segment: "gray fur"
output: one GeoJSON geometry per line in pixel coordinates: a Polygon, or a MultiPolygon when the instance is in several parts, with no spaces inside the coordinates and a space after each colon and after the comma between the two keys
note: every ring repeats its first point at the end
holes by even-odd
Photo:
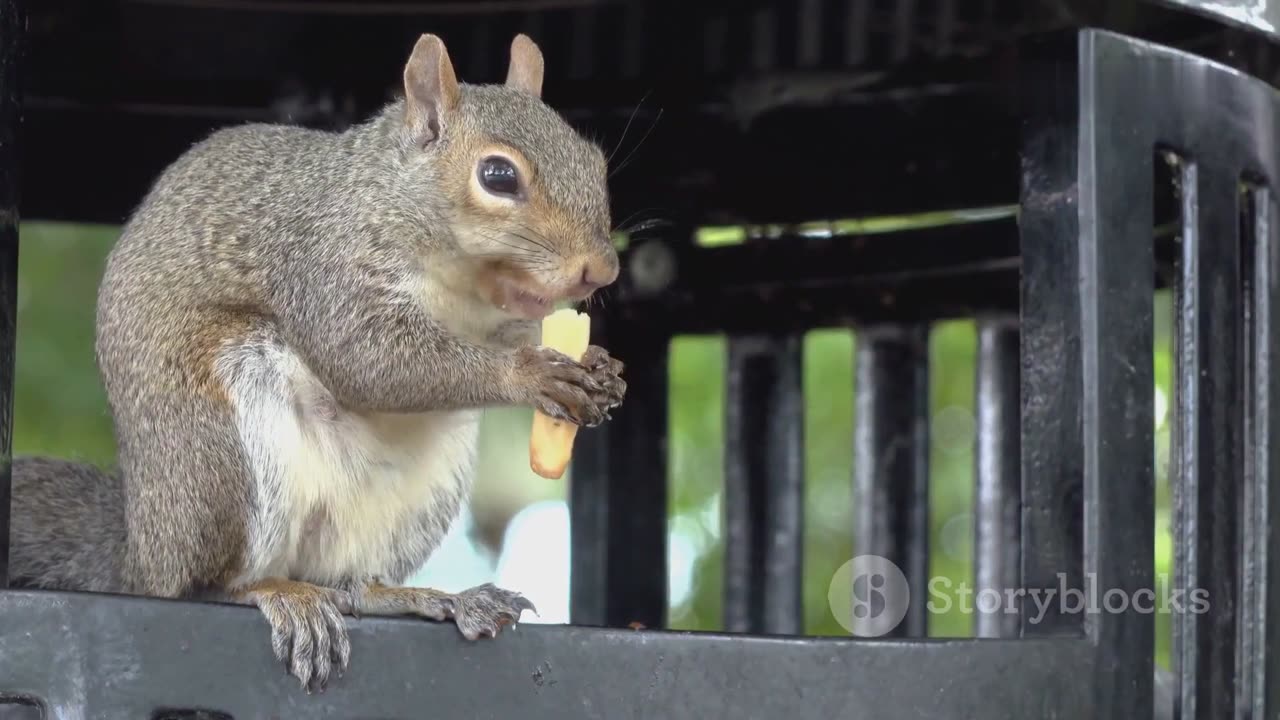
{"type": "Polygon", "coordinates": [[[9,575],[12,586],[48,589],[75,589],[93,592],[122,592],[122,571],[125,548],[123,491],[120,478],[85,464],[45,458],[17,457],[12,464],[11,543],[9,557],[9,575]]]}
{"type": "MultiPolygon", "coordinates": [[[[15,465],[14,573],[41,587],[125,592],[175,598],[226,597],[259,605],[276,631],[299,617],[327,617],[349,587],[363,587],[376,575],[400,582],[425,561],[448,529],[470,489],[471,463],[438,489],[431,511],[397,530],[392,567],[372,567],[349,578],[261,578],[279,544],[280,468],[269,467],[270,435],[245,441],[245,407],[278,409],[338,420],[345,414],[449,413],[502,405],[528,405],[584,425],[598,425],[622,399],[621,364],[596,347],[582,364],[531,343],[537,323],[508,318],[463,281],[486,260],[500,260],[556,295],[581,287],[583,261],[616,273],[617,259],[610,241],[605,157],[535,96],[511,87],[462,85],[440,117],[438,137],[424,144],[406,121],[407,101],[392,102],[373,118],[340,134],[260,123],[225,129],[198,143],[163,172],[127,223],[108,260],[97,305],[96,353],[115,427],[122,478],[61,460],[19,460],[15,465]],[[529,202],[506,215],[467,196],[478,152],[495,144],[514,149],[531,169],[529,202]],[[279,371],[290,362],[302,368],[297,375],[279,371]],[[318,387],[299,388],[298,376],[318,387]]],[[[337,657],[346,637],[307,637],[307,651],[292,664],[323,681],[329,667],[315,653],[337,657]]],[[[521,606],[515,595],[479,590],[464,597],[486,602],[485,619],[521,606]]],[[[427,598],[395,587],[395,599],[372,602],[369,611],[411,612],[427,598]]],[[[322,511],[314,517],[314,533],[327,531],[322,511]]]]}

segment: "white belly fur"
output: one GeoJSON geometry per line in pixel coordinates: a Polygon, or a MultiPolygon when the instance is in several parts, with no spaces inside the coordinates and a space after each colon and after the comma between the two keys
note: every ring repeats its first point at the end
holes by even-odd
{"type": "Polygon", "coordinates": [[[469,490],[478,433],[479,410],[396,415],[352,413],[337,407],[321,384],[293,354],[283,348],[240,347],[223,357],[239,366],[228,378],[242,446],[251,469],[258,510],[249,530],[247,566],[237,585],[272,576],[330,584],[349,578],[391,575],[407,561],[424,562],[456,515],[458,503],[469,490]],[[437,530],[423,532],[423,519],[433,513],[451,515],[439,519],[437,530]]]}

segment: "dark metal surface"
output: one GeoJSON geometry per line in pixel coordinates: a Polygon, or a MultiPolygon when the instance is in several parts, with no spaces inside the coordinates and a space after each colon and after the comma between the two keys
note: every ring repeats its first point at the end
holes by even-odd
{"type": "Polygon", "coordinates": [[[668,478],[667,467],[668,400],[667,371],[670,337],[633,326],[632,332],[619,332],[609,312],[593,313],[592,342],[606,348],[626,365],[623,376],[628,384],[627,403],[613,411],[613,419],[600,427],[580,431],[574,463],[570,469],[571,559],[571,620],[574,624],[621,627],[637,622],[651,628],[664,628],[668,608],[667,519],[668,478]]]}
{"type": "MultiPolygon", "coordinates": [[[[676,219],[680,231],[633,235],[622,281],[594,319],[593,339],[627,363],[628,401],[606,426],[580,433],[571,482],[573,622],[611,629],[522,627],[488,643],[466,644],[451,626],[383,618],[354,621],[353,669],[323,696],[306,697],[271,657],[266,625],[253,609],[104,597],[0,592],[0,698],[39,697],[54,718],[141,717],[203,708],[241,717],[603,717],[819,717],[1146,718],[1153,709],[1153,619],[1131,605],[1110,612],[1107,591],[1158,591],[1153,575],[1152,298],[1161,246],[1152,242],[1154,151],[1168,145],[1184,158],[1176,482],[1178,583],[1212,592],[1209,612],[1176,615],[1177,690],[1184,718],[1267,717],[1280,698],[1280,564],[1278,534],[1273,307],[1277,294],[1277,92],[1263,82],[1200,58],[1105,32],[1070,33],[1016,54],[1002,48],[1029,28],[1019,3],[752,2],[619,4],[607,8],[500,13],[477,25],[443,13],[433,19],[468,79],[497,79],[499,52],[517,29],[546,41],[549,101],[619,146],[614,184],[620,221],[636,210],[676,219]],[[915,590],[928,586],[928,322],[951,316],[1005,317],[1020,307],[1020,328],[990,318],[979,327],[977,584],[1056,592],[1095,589],[1104,609],[979,618],[978,635],[1020,639],[864,642],[628,631],[628,623],[662,628],[667,608],[667,351],[676,333],[730,334],[726,462],[726,624],[731,631],[789,634],[802,628],[800,333],[816,326],[858,326],[855,447],[856,551],[893,559],[915,590]],[[875,237],[778,237],[721,249],[695,247],[685,229],[693,222],[784,220],[1008,202],[1021,172],[1021,218],[875,237]],[[1259,186],[1239,244],[1240,179],[1259,186]],[[1001,92],[1019,74],[1021,93],[1001,92]]],[[[340,12],[309,17],[278,2],[246,24],[240,11],[154,1],[48,3],[36,19],[35,85],[23,147],[34,215],[121,220],[161,166],[211,127],[254,117],[340,128],[386,99],[366,78],[393,77],[417,29],[398,10],[358,22],[340,12]],[[37,160],[71,154],[79,167],[111,168],[111,180],[37,160]]],[[[0,447],[7,467],[16,267],[13,61],[14,0],[0,0],[0,212],[0,343],[0,447]]],[[[1120,21],[1139,5],[1072,2],[1068,11],[1120,21]]],[[[926,635],[925,594],[917,591],[898,635],[926,635]]]]}
{"type": "MultiPolygon", "coordinates": [[[[1078,157],[1080,110],[1074,37],[1029,49],[1023,87],[1022,180],[1020,226],[1022,235],[1021,265],[1020,355],[1022,548],[1021,583],[1027,593],[1082,589],[1082,491],[1083,465],[1081,399],[1084,389],[1082,378],[1079,276],[1070,270],[1079,262],[1080,240],[1078,157]]],[[[1059,612],[1056,603],[1039,610],[1029,598],[1023,598],[1020,616],[1022,636],[1075,634],[1081,631],[1081,616],[1059,612]]]]}
{"type": "Polygon", "coordinates": [[[169,601],[14,592],[0,595],[0,693],[27,693],[46,702],[51,720],[145,719],[159,708],[216,710],[237,718],[349,718],[407,720],[425,717],[546,719],[868,717],[909,720],[940,717],[979,717],[990,720],[1088,716],[1078,680],[1088,669],[1089,650],[1086,642],[940,641],[897,644],[841,639],[792,639],[523,625],[492,640],[469,644],[450,625],[404,619],[351,619],[352,666],[322,694],[307,695],[272,656],[268,626],[254,608],[199,605],[169,601]],[[32,635],[58,641],[31,643],[32,635]]]}
{"type": "Polygon", "coordinates": [[[1246,708],[1275,708],[1280,701],[1280,687],[1272,658],[1280,649],[1280,622],[1276,622],[1276,612],[1280,610],[1280,554],[1275,551],[1280,514],[1275,507],[1280,494],[1280,471],[1270,447],[1280,444],[1274,414],[1280,394],[1274,364],[1279,348],[1275,327],[1279,285],[1276,271],[1280,266],[1280,228],[1276,224],[1280,217],[1274,190],[1252,186],[1247,193],[1242,222],[1243,280],[1245,284],[1245,324],[1244,333],[1245,443],[1242,527],[1240,640],[1238,681],[1239,703],[1246,708]]]}
{"type": "MultiPolygon", "coordinates": [[[[1024,208],[1024,422],[1024,491],[1030,503],[1053,493],[1032,471],[1058,468],[1081,450],[1083,575],[1100,594],[1121,589],[1133,600],[1139,590],[1156,590],[1152,577],[1151,336],[1152,247],[1138,239],[1152,223],[1153,155],[1170,147],[1180,156],[1184,228],[1178,314],[1175,493],[1176,590],[1184,591],[1183,611],[1174,613],[1176,684],[1183,718],[1266,717],[1276,678],[1259,647],[1275,636],[1269,561],[1256,539],[1275,536],[1272,509],[1240,506],[1241,492],[1261,500],[1275,481],[1265,449],[1272,431],[1257,411],[1270,407],[1270,388],[1246,403],[1242,377],[1269,384],[1271,331],[1256,329],[1245,343],[1246,314],[1266,314],[1275,281],[1265,271],[1250,278],[1267,289],[1247,312],[1242,283],[1251,257],[1272,258],[1273,226],[1248,234],[1259,246],[1242,249],[1239,230],[1242,180],[1273,187],[1280,177],[1274,152],[1280,97],[1268,84],[1202,59],[1107,33],[1085,32],[1078,37],[1079,73],[1060,63],[1041,68],[1026,141],[1024,208]],[[1238,624],[1242,513],[1252,610],[1246,611],[1248,640],[1242,645],[1238,624]],[[1070,387],[1081,368],[1080,402],[1034,359],[1048,354],[1059,356],[1070,387]],[[1042,432],[1057,425],[1071,444],[1050,445],[1057,457],[1046,458],[1042,432]],[[1237,684],[1237,662],[1248,654],[1246,680],[1237,684]],[[1055,143],[1077,136],[1079,149],[1067,152],[1055,143]],[[1197,608],[1195,591],[1207,591],[1207,608],[1197,608]],[[1243,490],[1247,466],[1252,468],[1253,490],[1243,490]],[[1052,317],[1053,303],[1069,312],[1052,317]]],[[[1140,717],[1150,713],[1151,616],[1129,611],[1086,613],[1083,625],[1099,649],[1094,679],[1098,707],[1113,717],[1140,717]]],[[[1027,507],[1025,529],[1060,538],[1076,512],[1074,499],[1056,513],[1052,501],[1027,507]]],[[[1024,580],[1045,579],[1045,558],[1024,554],[1024,580]]]]}
{"type": "MultiPolygon", "coordinates": [[[[1132,49],[1143,44],[1107,33],[1083,32],[1079,38],[1080,106],[1078,186],[1080,211],[1079,255],[1067,268],[1080,279],[1076,301],[1080,309],[1080,357],[1083,381],[1080,403],[1082,449],[1083,525],[1083,569],[1086,588],[1095,588],[1104,604],[1113,592],[1133,601],[1085,613],[1084,627],[1098,650],[1091,676],[1098,718],[1147,718],[1153,713],[1153,614],[1135,609],[1139,591],[1155,594],[1154,570],[1153,368],[1151,358],[1153,344],[1154,248],[1146,236],[1153,224],[1153,137],[1146,142],[1134,137],[1134,125],[1151,116],[1150,106],[1133,101],[1138,88],[1151,89],[1146,76],[1154,71],[1132,49]]],[[[1202,62],[1191,57],[1165,53],[1165,61],[1202,62]]],[[[1166,93],[1176,94],[1178,85],[1161,86],[1166,93]]]]}
{"type": "MultiPolygon", "coordinates": [[[[974,564],[975,591],[1006,593],[1020,587],[1021,513],[1019,370],[1019,335],[1016,317],[984,317],[979,320],[975,395],[977,432],[974,564]]],[[[978,637],[1018,637],[1020,624],[1017,615],[1005,612],[983,612],[980,607],[975,617],[974,633],[978,637]]]]}
{"type": "Polygon", "coordinates": [[[1170,6],[1184,8],[1217,20],[1239,26],[1266,36],[1273,41],[1280,42],[1280,4],[1272,0],[1156,0],[1170,6]]]}
{"type": "Polygon", "coordinates": [[[822,237],[805,237],[793,233],[740,245],[708,247],[641,236],[623,255],[624,273],[610,300],[623,322],[669,328],[672,333],[709,333],[802,332],[808,328],[870,322],[962,317],[985,311],[1015,311],[1018,303],[1018,227],[1011,216],[986,221],[877,235],[822,237]]]}
{"type": "Polygon", "coordinates": [[[20,177],[18,163],[20,104],[19,72],[25,22],[25,5],[19,0],[0,0],[0,591],[7,586],[7,567],[9,536],[10,490],[10,472],[13,430],[13,382],[16,334],[18,239],[18,210],[20,191],[20,177]]]}
{"type": "Polygon", "coordinates": [[[729,340],[726,402],[724,518],[725,567],[724,572],[724,627],[726,631],[772,634],[801,634],[803,630],[802,582],[803,576],[803,400],[801,383],[802,339],[795,335],[782,337],[764,336],[733,337],[729,340]]]}
{"type": "MultiPolygon", "coordinates": [[[[1170,65],[1199,66],[1203,61],[1106,33],[1083,32],[1069,45],[1043,48],[1049,55],[1064,54],[1077,60],[1035,66],[1029,75],[1023,197],[1023,446],[1024,544],[1023,579],[1028,591],[1058,586],[1054,574],[1063,571],[1070,586],[1096,593],[1102,603],[1113,591],[1133,600],[1139,591],[1157,593],[1153,575],[1154,503],[1152,456],[1152,311],[1154,250],[1146,235],[1153,223],[1152,157],[1157,139],[1151,118],[1171,118],[1175,112],[1152,113],[1159,93],[1175,95],[1179,87],[1151,81],[1170,65]],[[1149,101],[1137,101],[1139,92],[1154,93],[1149,101]]],[[[1023,613],[1024,635],[1042,635],[1082,627],[1096,645],[1096,663],[1089,678],[1097,718],[1150,717],[1153,709],[1152,615],[1114,601],[1112,606],[1060,615],[1045,625],[1023,613]]]]}
{"type": "Polygon", "coordinates": [[[1077,23],[1123,22],[1123,26],[1218,52],[1222,43],[1194,22],[1105,9],[1138,6],[1134,1],[995,0],[922,3],[849,0],[690,3],[671,0],[474,3],[407,2],[219,0],[45,0],[34,4],[29,131],[23,152],[28,180],[23,212],[30,217],[115,223],[123,220],[165,164],[216,127],[251,121],[285,121],[335,129],[369,116],[394,92],[409,48],[420,31],[442,35],[463,81],[488,82],[501,79],[512,34],[527,31],[541,44],[547,59],[546,98],[614,153],[613,196],[618,218],[643,210],[697,223],[798,221],[1007,203],[1017,193],[1016,117],[1007,101],[1013,42],[1030,33],[1077,23]],[[41,159],[66,153],[83,168],[110,168],[109,172],[64,173],[41,159]]]}
{"type": "Polygon", "coordinates": [[[1176,406],[1177,453],[1173,465],[1173,493],[1176,587],[1206,590],[1211,601],[1206,614],[1186,613],[1175,616],[1174,633],[1184,718],[1215,718],[1233,714],[1236,658],[1240,497],[1243,486],[1242,443],[1242,306],[1237,206],[1239,167],[1217,142],[1197,133],[1169,139],[1192,154],[1183,164],[1181,177],[1184,222],[1182,274],[1178,295],[1176,406]]]}
{"type": "MultiPolygon", "coordinates": [[[[928,464],[928,329],[924,326],[871,326],[859,328],[856,337],[854,469],[855,551],[858,555],[875,555],[890,560],[901,570],[910,588],[927,588],[929,583],[928,464]]],[[[927,636],[927,593],[913,592],[905,617],[889,634],[893,636],[918,637],[927,636]]]]}
{"type": "MultiPolygon", "coordinates": [[[[1197,611],[1193,596],[1174,620],[1180,711],[1183,717],[1213,718],[1275,714],[1256,690],[1238,698],[1241,687],[1270,686],[1277,680],[1257,671],[1252,652],[1250,682],[1236,684],[1242,648],[1238,626],[1242,516],[1255,509],[1240,506],[1249,454],[1270,444],[1244,432],[1248,405],[1242,379],[1251,363],[1255,374],[1271,365],[1269,331],[1259,332],[1245,345],[1246,307],[1242,273],[1248,257],[1271,257],[1274,229],[1246,234],[1262,244],[1245,249],[1240,241],[1241,182],[1247,180],[1273,187],[1280,178],[1280,162],[1273,151],[1280,128],[1280,94],[1267,84],[1212,63],[1148,44],[1099,33],[1082,34],[1081,105],[1090,122],[1082,128],[1081,206],[1082,242],[1095,245],[1080,276],[1096,283],[1093,303],[1083,305],[1082,332],[1093,332],[1103,342],[1084,354],[1086,384],[1094,405],[1084,404],[1086,504],[1095,485],[1102,501],[1095,531],[1086,523],[1086,570],[1096,569],[1099,587],[1143,588],[1150,582],[1150,396],[1116,390],[1129,384],[1149,389],[1149,290],[1138,281],[1151,256],[1130,239],[1149,225],[1153,150],[1164,147],[1176,149],[1180,168],[1184,228],[1178,301],[1176,448],[1173,459],[1176,588],[1188,593],[1207,592],[1207,607],[1197,611]],[[1098,428],[1094,457],[1111,461],[1111,467],[1091,467],[1090,426],[1098,428]],[[1099,381],[1089,384],[1091,362],[1099,381]],[[1132,556],[1114,553],[1114,547],[1125,547],[1132,556]]],[[[1102,613],[1086,621],[1114,669],[1136,661],[1131,647],[1147,647],[1150,629],[1137,623],[1122,628],[1118,616],[1102,613]]],[[[1254,638],[1273,636],[1274,614],[1255,611],[1275,607],[1275,595],[1255,599],[1249,634],[1254,638]]],[[[1273,583],[1255,549],[1245,562],[1256,591],[1273,583]]],[[[1274,534],[1273,518],[1258,514],[1243,523],[1252,537],[1274,534]]],[[[1268,465],[1253,465],[1255,492],[1275,482],[1268,465]]]]}

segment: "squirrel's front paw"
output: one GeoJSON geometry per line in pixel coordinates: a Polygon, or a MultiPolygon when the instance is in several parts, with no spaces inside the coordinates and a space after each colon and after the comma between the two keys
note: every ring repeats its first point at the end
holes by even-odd
{"type": "Polygon", "coordinates": [[[540,346],[521,348],[517,353],[518,371],[528,384],[531,404],[546,415],[587,427],[597,426],[609,417],[608,411],[620,404],[626,386],[619,376],[623,365],[597,346],[589,348],[581,364],[555,350],[540,346]]]}
{"type": "Polygon", "coordinates": [[[603,389],[602,393],[592,399],[606,406],[606,420],[608,416],[607,411],[617,407],[621,404],[626,392],[627,384],[621,377],[624,367],[622,362],[610,356],[608,352],[601,347],[592,345],[587,350],[583,357],[582,364],[587,367],[593,378],[603,389]]]}

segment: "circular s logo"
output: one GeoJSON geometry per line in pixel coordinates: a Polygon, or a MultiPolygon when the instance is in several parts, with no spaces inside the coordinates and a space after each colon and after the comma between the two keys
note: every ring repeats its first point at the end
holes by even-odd
{"type": "Polygon", "coordinates": [[[829,587],[828,598],[832,613],[841,626],[857,637],[880,637],[890,632],[902,622],[909,606],[910,594],[906,577],[895,564],[887,559],[876,555],[861,555],[843,564],[836,572],[829,587]]]}

